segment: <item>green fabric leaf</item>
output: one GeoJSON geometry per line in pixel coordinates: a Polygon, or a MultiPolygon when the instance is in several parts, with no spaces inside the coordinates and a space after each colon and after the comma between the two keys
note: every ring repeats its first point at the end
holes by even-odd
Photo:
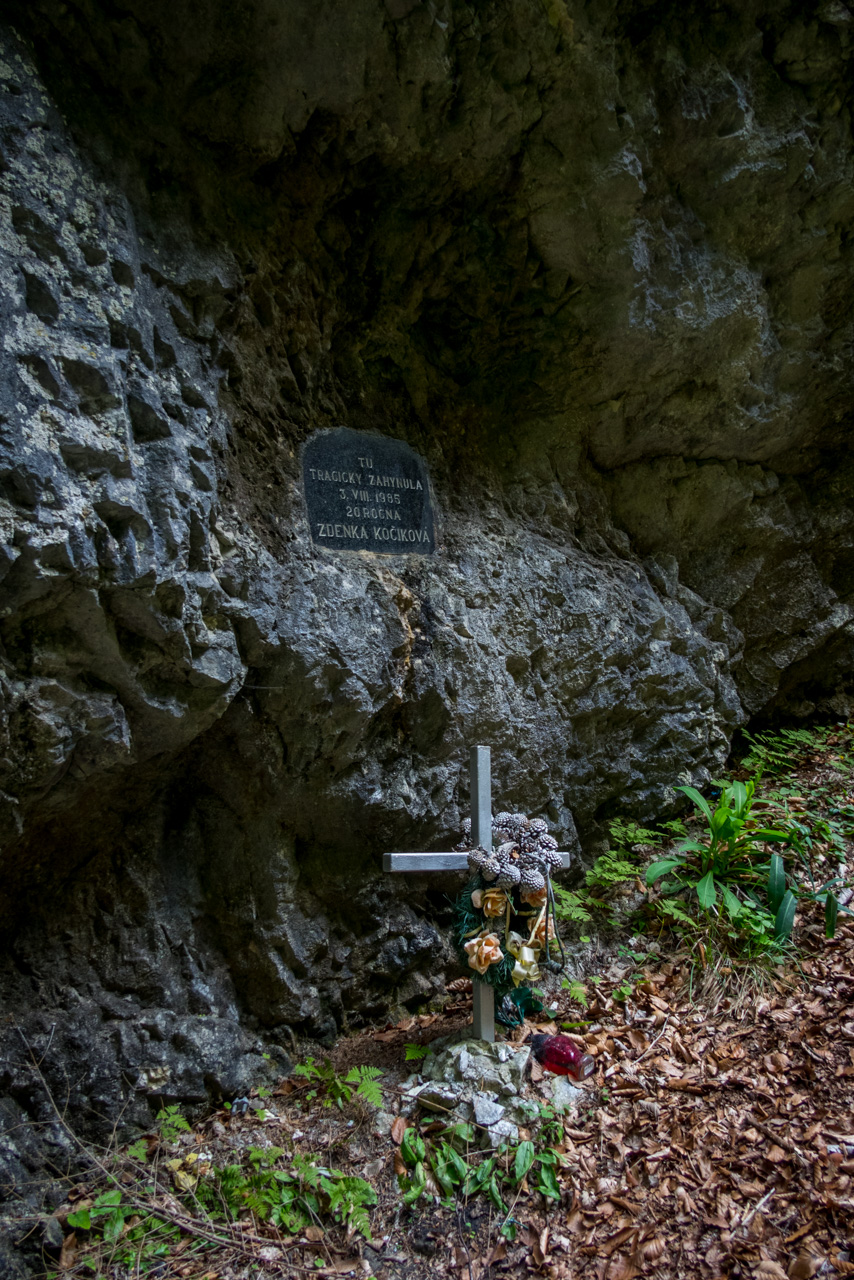
{"type": "Polygon", "coordinates": [[[521,1181],[522,1179],[530,1169],[535,1159],[535,1151],[534,1144],[530,1141],[523,1141],[517,1149],[514,1164],[514,1175],[517,1182],[521,1181]]]}
{"type": "Polygon", "coordinates": [[[728,914],[733,921],[737,919],[742,909],[742,904],[733,892],[726,886],[721,886],[722,899],[728,914]]]}
{"type": "Polygon", "coordinates": [[[425,1144],[415,1128],[408,1128],[404,1134],[401,1144],[401,1154],[406,1164],[415,1165],[424,1161],[426,1154],[425,1144]]]}
{"type": "Polygon", "coordinates": [[[748,801],[748,793],[743,783],[737,780],[732,783],[732,796],[738,816],[742,816],[748,801]]]}

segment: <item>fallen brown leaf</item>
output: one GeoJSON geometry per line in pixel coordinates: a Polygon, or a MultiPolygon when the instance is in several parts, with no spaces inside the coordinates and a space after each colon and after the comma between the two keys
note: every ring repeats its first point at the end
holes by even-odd
{"type": "Polygon", "coordinates": [[[636,1234],[636,1228],[632,1226],[628,1226],[618,1231],[608,1238],[603,1244],[599,1246],[599,1251],[607,1257],[611,1256],[618,1248],[636,1234]]]}
{"type": "Polygon", "coordinates": [[[653,1262],[659,1259],[666,1251],[666,1245],[664,1240],[659,1237],[656,1237],[641,1244],[636,1253],[646,1261],[653,1262]]]}
{"type": "Polygon", "coordinates": [[[487,1258],[485,1264],[488,1268],[495,1263],[504,1260],[507,1254],[506,1243],[503,1239],[493,1246],[487,1258]]]}
{"type": "Polygon", "coordinates": [[[353,1271],[357,1272],[361,1270],[361,1260],[358,1258],[334,1258],[332,1263],[318,1269],[312,1273],[319,1276],[332,1276],[344,1274],[353,1271]]]}
{"type": "Polygon", "coordinates": [[[813,1256],[804,1248],[791,1263],[788,1269],[788,1280],[810,1280],[821,1264],[821,1259],[813,1256]]]}
{"type": "Polygon", "coordinates": [[[807,1223],[799,1228],[790,1235],[784,1238],[783,1243],[788,1244],[792,1243],[800,1239],[810,1231],[813,1223],[812,1217],[807,1223]]]}
{"type": "Polygon", "coordinates": [[[631,1280],[641,1274],[640,1270],[632,1260],[622,1255],[617,1255],[612,1260],[605,1274],[608,1280],[631,1280]]]}
{"type": "Polygon", "coordinates": [[[754,1275],[758,1277],[762,1277],[766,1280],[788,1280],[787,1274],[777,1262],[770,1260],[763,1260],[758,1263],[754,1270],[754,1275]]]}
{"type": "Polygon", "coordinates": [[[453,1249],[454,1260],[451,1265],[464,1271],[465,1280],[479,1280],[484,1265],[482,1259],[471,1256],[465,1249],[455,1245],[453,1249]]]}
{"type": "Polygon", "coordinates": [[[395,1119],[391,1128],[391,1138],[396,1146],[400,1146],[407,1127],[407,1122],[404,1116],[399,1115],[395,1119]]]}
{"type": "Polygon", "coordinates": [[[59,1259],[59,1265],[60,1269],[65,1270],[69,1269],[75,1265],[76,1259],[80,1249],[76,1235],[73,1231],[71,1234],[65,1237],[62,1246],[59,1259]]]}

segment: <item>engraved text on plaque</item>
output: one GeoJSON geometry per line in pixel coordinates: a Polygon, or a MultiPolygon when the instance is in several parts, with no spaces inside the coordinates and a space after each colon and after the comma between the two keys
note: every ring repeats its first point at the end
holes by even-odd
{"type": "Polygon", "coordinates": [[[303,451],[303,480],[313,543],[331,550],[359,550],[386,554],[431,553],[435,550],[434,527],[429,484],[425,463],[405,442],[394,439],[342,428],[319,432],[307,441],[303,451]]]}

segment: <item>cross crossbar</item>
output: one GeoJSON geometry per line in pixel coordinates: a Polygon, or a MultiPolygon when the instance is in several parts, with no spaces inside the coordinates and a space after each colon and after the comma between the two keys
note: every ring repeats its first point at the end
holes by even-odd
{"type": "MultiPolygon", "coordinates": [[[[476,745],[470,752],[471,833],[473,845],[492,850],[491,771],[490,748],[476,745]]],[[[463,871],[468,869],[468,855],[464,851],[448,852],[393,852],[384,854],[383,867],[386,872],[410,872],[463,871]]],[[[475,1038],[493,1042],[495,1037],[494,1016],[494,988],[476,977],[473,980],[473,1030],[475,1038]]],[[[561,852],[562,868],[570,866],[569,852],[561,852]]]]}
{"type": "MultiPolygon", "coordinates": [[[[383,855],[383,869],[387,872],[463,871],[468,869],[468,854],[459,852],[409,853],[392,852],[383,855]]],[[[561,852],[562,866],[565,870],[570,864],[570,856],[568,852],[561,852]]]]}

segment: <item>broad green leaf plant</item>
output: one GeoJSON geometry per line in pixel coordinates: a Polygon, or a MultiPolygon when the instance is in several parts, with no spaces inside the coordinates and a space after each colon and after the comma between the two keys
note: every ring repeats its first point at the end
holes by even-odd
{"type": "Polygon", "coordinates": [[[715,809],[694,786],[681,786],[676,789],[686,795],[707,825],[703,838],[684,838],[673,855],[654,861],[645,872],[648,887],[662,879],[663,896],[659,903],[665,915],[675,920],[679,913],[665,907],[677,895],[689,904],[694,896],[704,914],[729,919],[732,935],[747,952],[782,948],[790,941],[799,897],[824,902],[826,934],[833,937],[839,904],[832,890],[838,883],[836,877],[808,891],[793,881],[788,886],[783,856],[778,852],[769,852],[768,845],[780,845],[797,853],[797,832],[791,828],[764,827],[752,811],[757,781],[720,783],[720,792],[715,809]]]}

